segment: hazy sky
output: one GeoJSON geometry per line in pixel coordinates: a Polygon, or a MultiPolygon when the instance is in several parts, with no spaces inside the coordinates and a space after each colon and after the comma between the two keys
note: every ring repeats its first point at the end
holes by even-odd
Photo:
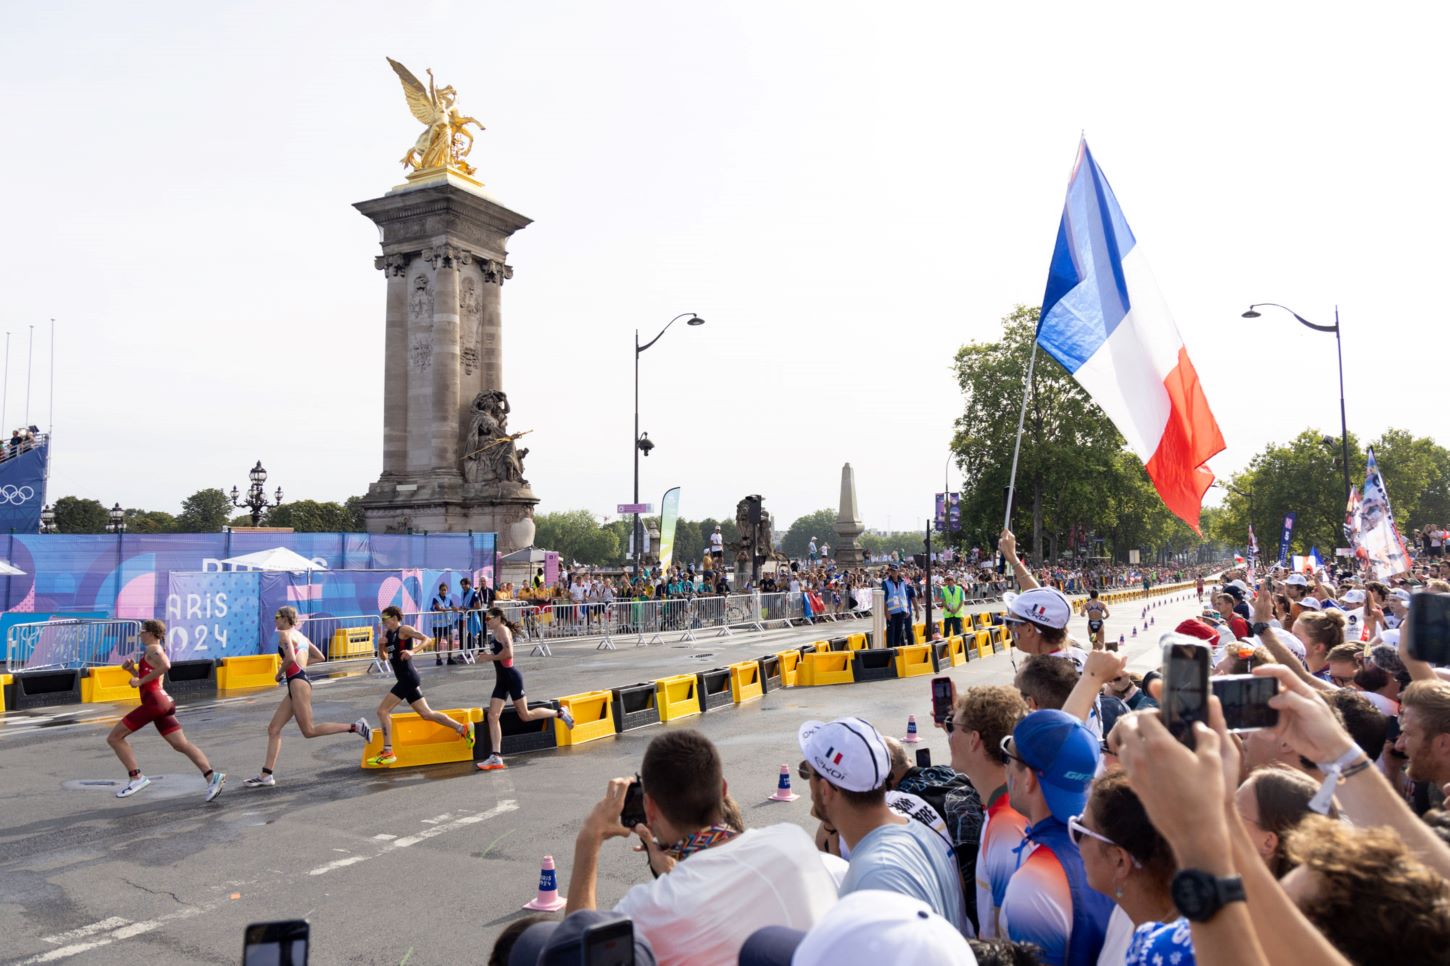
{"type": "Polygon", "coordinates": [[[1241,321],[1246,302],[1274,300],[1325,324],[1342,309],[1350,429],[1367,438],[1393,425],[1446,440],[1443,294],[1446,251],[1444,5],[1236,4],[503,2],[8,4],[0,49],[1,177],[9,192],[0,258],[9,271],[0,321],[12,333],[5,429],[22,422],[28,325],[37,324],[31,422],[48,423],[48,319],[58,320],[52,492],[169,511],[197,488],[238,484],[259,457],[291,498],[341,499],[362,492],[380,471],[384,283],[375,228],[350,206],[402,182],[398,161],[418,134],[385,54],[458,87],[461,107],[487,126],[471,157],[495,199],[536,220],[512,240],[515,277],[503,289],[505,376],[515,430],[532,429],[526,471],[545,509],[608,512],[631,496],[632,344],[683,311],[699,312],[706,327],[677,327],[642,358],[642,427],[659,446],[644,464],[644,499],[681,484],[684,516],[728,515],[743,494],[761,492],[779,523],[836,502],[842,462],[855,464],[861,513],[869,527],[920,525],[942,480],[951,423],[961,406],[949,363],[959,344],[992,337],[1014,303],[1039,304],[1079,132],[1085,130],[1174,313],[1230,448],[1212,463],[1221,475],[1310,423],[1338,434],[1334,341],[1279,314],[1241,321]]]}

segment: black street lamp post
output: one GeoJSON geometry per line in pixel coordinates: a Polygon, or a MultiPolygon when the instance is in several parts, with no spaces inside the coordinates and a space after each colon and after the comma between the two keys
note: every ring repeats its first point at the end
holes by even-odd
{"type": "Polygon", "coordinates": [[[249,509],[253,527],[259,526],[264,511],[279,506],[283,501],[283,491],[279,485],[276,489],[273,502],[269,503],[263,490],[268,474],[259,460],[249,473],[250,484],[244,501],[236,485],[229,492],[233,507],[249,509]]]}
{"type": "MultiPolygon", "coordinates": [[[[633,500],[636,506],[640,503],[640,454],[647,455],[656,446],[639,427],[639,358],[641,354],[655,344],[675,322],[682,318],[687,318],[687,326],[702,326],[705,321],[693,312],[681,314],[670,320],[655,337],[643,345],[639,344],[639,330],[635,335],[635,356],[634,432],[632,442],[634,473],[633,500]]],[[[636,511],[633,523],[634,569],[636,580],[642,576],[642,548],[643,536],[641,515],[636,511]]]]}
{"type": "Polygon", "coordinates": [[[118,502],[108,512],[109,523],[108,528],[114,533],[119,534],[125,531],[125,512],[118,502]]]}

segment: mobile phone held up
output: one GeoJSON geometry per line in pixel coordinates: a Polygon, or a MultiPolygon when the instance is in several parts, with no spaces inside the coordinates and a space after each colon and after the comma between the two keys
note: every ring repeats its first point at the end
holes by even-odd
{"type": "Polygon", "coordinates": [[[1207,724],[1211,651],[1203,641],[1186,635],[1170,633],[1159,638],[1162,649],[1163,687],[1161,709],[1162,718],[1170,733],[1189,748],[1195,747],[1193,723],[1201,721],[1207,724]]]}
{"type": "Polygon", "coordinates": [[[582,936],[583,966],[634,966],[636,961],[632,920],[626,917],[611,922],[597,923],[586,928],[582,936]]]}
{"type": "Polygon", "coordinates": [[[247,926],[244,933],[244,949],[243,966],[307,966],[310,932],[309,924],[304,919],[255,923],[247,926]]]}
{"type": "Polygon", "coordinates": [[[955,698],[955,690],[953,681],[949,677],[943,676],[932,678],[931,686],[933,719],[937,726],[941,726],[950,714],[955,698]]]}
{"type": "Polygon", "coordinates": [[[640,778],[637,774],[634,781],[627,789],[620,819],[622,825],[626,828],[632,830],[637,826],[646,823],[646,816],[643,803],[644,794],[640,778]]]}
{"type": "Polygon", "coordinates": [[[916,764],[918,768],[930,768],[932,764],[930,749],[923,748],[917,750],[915,753],[916,764]]]}
{"type": "Polygon", "coordinates": [[[1427,592],[1419,592],[1411,594],[1408,615],[1408,649],[1410,657],[1436,665],[1450,664],[1450,594],[1427,592]]]}
{"type": "Polygon", "coordinates": [[[1211,681],[1211,691],[1220,701],[1227,729],[1232,732],[1243,732],[1278,726],[1279,716],[1277,709],[1270,707],[1268,703],[1279,691],[1277,679],[1246,674],[1214,676],[1211,681]]]}

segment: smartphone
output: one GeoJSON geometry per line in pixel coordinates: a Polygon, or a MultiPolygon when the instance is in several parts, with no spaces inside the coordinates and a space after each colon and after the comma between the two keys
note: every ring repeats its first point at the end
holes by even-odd
{"type": "Polygon", "coordinates": [[[627,789],[620,819],[622,825],[631,830],[647,821],[644,809],[642,784],[637,774],[634,781],[627,789]]]}
{"type": "Polygon", "coordinates": [[[1407,621],[1409,633],[1408,649],[1410,657],[1436,665],[1450,664],[1450,594],[1430,592],[1419,592],[1411,595],[1407,621]]]}
{"type": "Polygon", "coordinates": [[[1241,732],[1276,727],[1279,719],[1278,711],[1268,705],[1268,701],[1278,693],[1278,680],[1272,677],[1262,677],[1249,674],[1216,676],[1211,679],[1211,692],[1219,698],[1228,731],[1241,732]]]}
{"type": "Polygon", "coordinates": [[[632,921],[628,918],[621,918],[614,921],[594,924],[586,928],[581,938],[582,966],[635,966],[635,947],[632,921]]]}
{"type": "Polygon", "coordinates": [[[1195,722],[1207,722],[1211,652],[1207,645],[1199,639],[1176,633],[1168,633],[1159,638],[1163,657],[1163,699],[1160,705],[1163,721],[1173,735],[1189,748],[1195,747],[1192,727],[1195,722]]]}
{"type": "Polygon", "coordinates": [[[915,752],[916,762],[916,766],[920,768],[928,768],[932,766],[930,749],[924,748],[919,749],[915,752]]]}
{"type": "Polygon", "coordinates": [[[286,920],[250,924],[245,928],[243,966],[304,966],[308,963],[309,925],[305,920],[286,920]]]}
{"type": "Polygon", "coordinates": [[[948,676],[940,676],[932,679],[931,686],[933,719],[938,726],[942,725],[951,712],[955,698],[955,689],[953,681],[948,676]]]}

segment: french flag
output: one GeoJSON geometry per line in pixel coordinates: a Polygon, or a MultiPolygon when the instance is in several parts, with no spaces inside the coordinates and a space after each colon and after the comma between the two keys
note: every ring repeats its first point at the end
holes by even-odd
{"type": "Polygon", "coordinates": [[[1215,478],[1204,463],[1226,447],[1176,326],[1113,193],[1083,139],[1071,179],[1048,278],[1036,340],[1091,396],[1124,436],[1130,449],[1144,461],[1148,474],[1168,509],[1198,532],[1202,497],[1215,478]]]}

